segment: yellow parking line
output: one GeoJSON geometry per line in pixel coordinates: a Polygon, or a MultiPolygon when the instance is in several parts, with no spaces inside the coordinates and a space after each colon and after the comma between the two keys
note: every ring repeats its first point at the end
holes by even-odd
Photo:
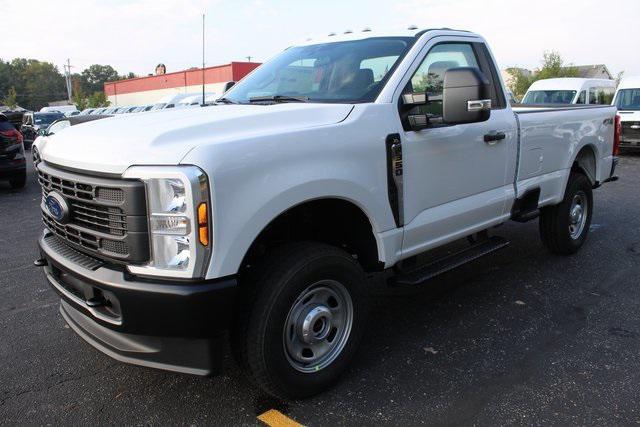
{"type": "Polygon", "coordinates": [[[302,424],[295,421],[286,416],[277,410],[271,409],[257,417],[258,419],[266,424],[271,427],[302,427],[302,424]]]}

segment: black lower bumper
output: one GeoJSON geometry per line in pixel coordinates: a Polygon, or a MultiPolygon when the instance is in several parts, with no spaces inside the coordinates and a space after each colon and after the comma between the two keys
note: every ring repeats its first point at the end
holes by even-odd
{"type": "Polygon", "coordinates": [[[69,248],[56,236],[46,233],[39,241],[41,254],[46,263],[44,271],[50,285],[62,298],[61,313],[71,328],[94,347],[117,360],[157,368],[200,375],[210,375],[220,372],[223,347],[221,337],[230,324],[236,291],[236,281],[233,277],[215,281],[191,282],[152,282],[135,278],[122,271],[69,248]]]}

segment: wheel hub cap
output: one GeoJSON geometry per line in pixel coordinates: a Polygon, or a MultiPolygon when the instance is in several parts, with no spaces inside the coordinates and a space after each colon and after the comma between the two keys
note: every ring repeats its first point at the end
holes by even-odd
{"type": "Polygon", "coordinates": [[[569,211],[569,230],[570,236],[573,240],[580,238],[585,227],[587,219],[587,199],[586,195],[583,191],[579,191],[574,197],[569,211]]]}
{"type": "Polygon", "coordinates": [[[299,339],[306,343],[315,343],[326,339],[331,330],[332,326],[331,320],[333,316],[329,308],[322,305],[310,307],[302,312],[297,322],[298,326],[297,334],[299,339]]]}
{"type": "Polygon", "coordinates": [[[311,373],[316,372],[331,364],[340,354],[346,345],[352,328],[354,311],[351,297],[345,286],[334,280],[322,280],[306,288],[294,302],[286,319],[283,332],[283,341],[285,354],[291,366],[300,372],[311,373]]]}

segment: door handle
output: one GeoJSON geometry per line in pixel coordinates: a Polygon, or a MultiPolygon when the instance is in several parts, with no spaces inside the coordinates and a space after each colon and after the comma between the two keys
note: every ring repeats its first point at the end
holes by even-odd
{"type": "Polygon", "coordinates": [[[484,135],[484,142],[490,145],[493,145],[505,139],[506,137],[505,132],[500,132],[492,131],[487,134],[484,135]]]}

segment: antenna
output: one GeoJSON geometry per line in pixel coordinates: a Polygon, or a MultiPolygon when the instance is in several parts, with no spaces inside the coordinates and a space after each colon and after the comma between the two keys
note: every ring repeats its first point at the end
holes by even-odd
{"type": "Polygon", "coordinates": [[[203,12],[202,19],[202,95],[201,106],[205,106],[205,15],[203,12]]]}

